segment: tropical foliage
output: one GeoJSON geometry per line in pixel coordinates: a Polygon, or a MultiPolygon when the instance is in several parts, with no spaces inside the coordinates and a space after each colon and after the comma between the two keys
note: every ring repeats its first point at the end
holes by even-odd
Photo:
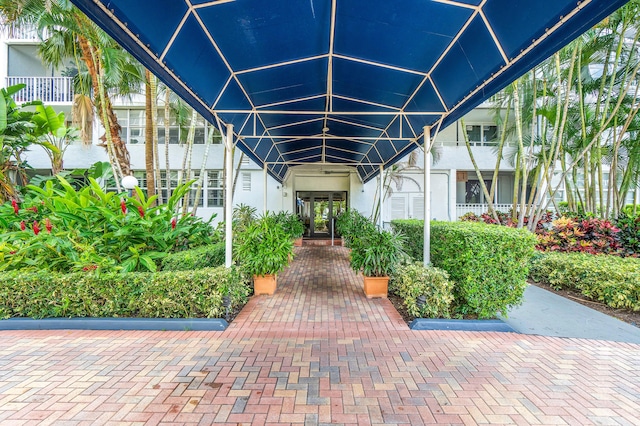
{"type": "Polygon", "coordinates": [[[77,190],[62,177],[58,177],[61,189],[48,180],[43,188],[30,185],[23,202],[19,202],[15,199],[0,206],[0,270],[28,269],[66,272],[75,271],[156,271],[158,261],[168,253],[212,243],[215,239],[211,225],[191,215],[177,215],[176,210],[181,198],[188,189],[187,185],[180,187],[166,205],[152,206],[155,197],[147,199],[138,187],[135,197],[104,191],[94,179],[90,179],[90,185],[77,190]]]}

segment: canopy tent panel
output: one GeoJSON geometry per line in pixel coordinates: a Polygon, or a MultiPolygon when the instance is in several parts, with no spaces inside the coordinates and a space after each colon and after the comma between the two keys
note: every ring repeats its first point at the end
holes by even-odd
{"type": "Polygon", "coordinates": [[[338,2],[335,51],[336,54],[426,73],[432,68],[438,57],[442,54],[464,24],[474,12],[472,8],[467,8],[426,0],[403,2],[400,14],[396,2],[385,0],[370,0],[364,3],[360,0],[347,0],[338,2]]]}
{"type": "Polygon", "coordinates": [[[211,123],[232,124],[240,140],[237,146],[260,165],[269,162],[268,173],[281,182],[290,169],[286,162],[296,163],[309,146],[304,140],[312,139],[320,153],[306,156],[302,161],[353,165],[364,182],[379,174],[379,163],[388,168],[423,141],[423,126],[431,126],[433,132],[450,124],[623,5],[628,0],[418,0],[399,2],[384,0],[299,0],[266,2],[262,0],[159,0],[152,2],[137,0],[71,0],[211,123]],[[371,144],[366,153],[360,147],[371,144]],[[284,146],[283,138],[291,140],[284,146]]]}

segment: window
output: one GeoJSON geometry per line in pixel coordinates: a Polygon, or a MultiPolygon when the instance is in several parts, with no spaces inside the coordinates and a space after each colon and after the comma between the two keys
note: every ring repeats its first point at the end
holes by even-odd
{"type": "Polygon", "coordinates": [[[204,191],[204,182],[201,186],[200,191],[198,191],[199,180],[200,176],[200,171],[192,171],[191,175],[191,179],[197,180],[192,184],[190,192],[189,190],[188,206],[193,208],[196,197],[198,198],[198,207],[203,207],[204,203],[203,195],[204,191]]]}
{"type": "MultiPolygon", "coordinates": [[[[166,171],[161,171],[160,175],[161,179],[160,186],[163,202],[164,200],[165,204],[168,199],[167,186],[167,175],[166,171]]],[[[170,180],[170,187],[172,191],[177,188],[178,182],[178,170],[169,170],[170,180]]],[[[159,185],[156,183],[157,187],[159,185]]]]}
{"type": "MultiPolygon", "coordinates": [[[[121,127],[120,136],[126,143],[133,144],[141,144],[145,143],[146,117],[145,110],[141,109],[119,109],[114,111],[121,127]]],[[[194,144],[204,144],[209,136],[211,139],[211,143],[216,144],[222,143],[221,135],[215,126],[210,125],[201,116],[197,116],[194,138],[194,144]]],[[[185,141],[189,131],[189,127],[188,118],[186,124],[179,126],[175,114],[171,113],[169,120],[169,144],[177,144],[181,141],[185,141]]],[[[165,131],[164,108],[158,110],[157,124],[158,138],[158,144],[165,144],[165,131]]]]}
{"type": "Polygon", "coordinates": [[[145,141],[145,111],[140,109],[121,109],[117,110],[114,110],[121,128],[119,135],[125,143],[134,144],[143,144],[145,141]]]}
{"type": "Polygon", "coordinates": [[[498,129],[496,125],[486,124],[479,125],[466,125],[466,131],[471,145],[486,146],[497,145],[498,141],[498,129]]]}
{"type": "Polygon", "coordinates": [[[248,156],[243,154],[241,164],[244,165],[248,165],[250,164],[250,160],[248,156]]]}
{"type": "Polygon", "coordinates": [[[243,172],[242,175],[242,185],[243,191],[251,191],[252,183],[251,177],[251,173],[247,172],[243,172]]]}
{"type": "Polygon", "coordinates": [[[207,207],[223,207],[224,205],[223,175],[222,171],[207,171],[207,207]]]}

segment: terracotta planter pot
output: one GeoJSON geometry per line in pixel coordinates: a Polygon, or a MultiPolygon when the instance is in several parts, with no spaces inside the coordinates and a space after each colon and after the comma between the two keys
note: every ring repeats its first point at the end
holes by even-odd
{"type": "Polygon", "coordinates": [[[364,291],[367,298],[387,298],[389,276],[381,277],[372,277],[364,276],[364,291]]]}
{"type": "Polygon", "coordinates": [[[257,295],[265,294],[268,295],[273,295],[276,289],[277,285],[276,275],[267,275],[261,276],[253,275],[254,287],[254,294],[257,295]]]}
{"type": "Polygon", "coordinates": [[[301,247],[303,244],[303,238],[301,237],[294,239],[294,246],[299,247],[301,247]]]}

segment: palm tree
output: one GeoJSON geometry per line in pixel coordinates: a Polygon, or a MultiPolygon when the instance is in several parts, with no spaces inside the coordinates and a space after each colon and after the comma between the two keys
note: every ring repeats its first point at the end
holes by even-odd
{"type": "MultiPolygon", "coordinates": [[[[67,0],[0,0],[0,12],[5,21],[20,24],[35,24],[41,33],[46,29],[51,35],[41,43],[39,50],[40,56],[46,64],[59,67],[69,60],[74,61],[80,77],[86,72],[87,78],[78,78],[77,94],[86,95],[91,94],[94,107],[98,113],[98,117],[105,130],[104,140],[110,160],[116,173],[118,185],[122,176],[129,175],[131,171],[129,153],[124,142],[119,135],[121,129],[112,106],[111,93],[123,95],[139,92],[143,80],[143,69],[139,63],[87,17],[67,0]]],[[[79,100],[77,105],[87,105],[79,100]]]]}

